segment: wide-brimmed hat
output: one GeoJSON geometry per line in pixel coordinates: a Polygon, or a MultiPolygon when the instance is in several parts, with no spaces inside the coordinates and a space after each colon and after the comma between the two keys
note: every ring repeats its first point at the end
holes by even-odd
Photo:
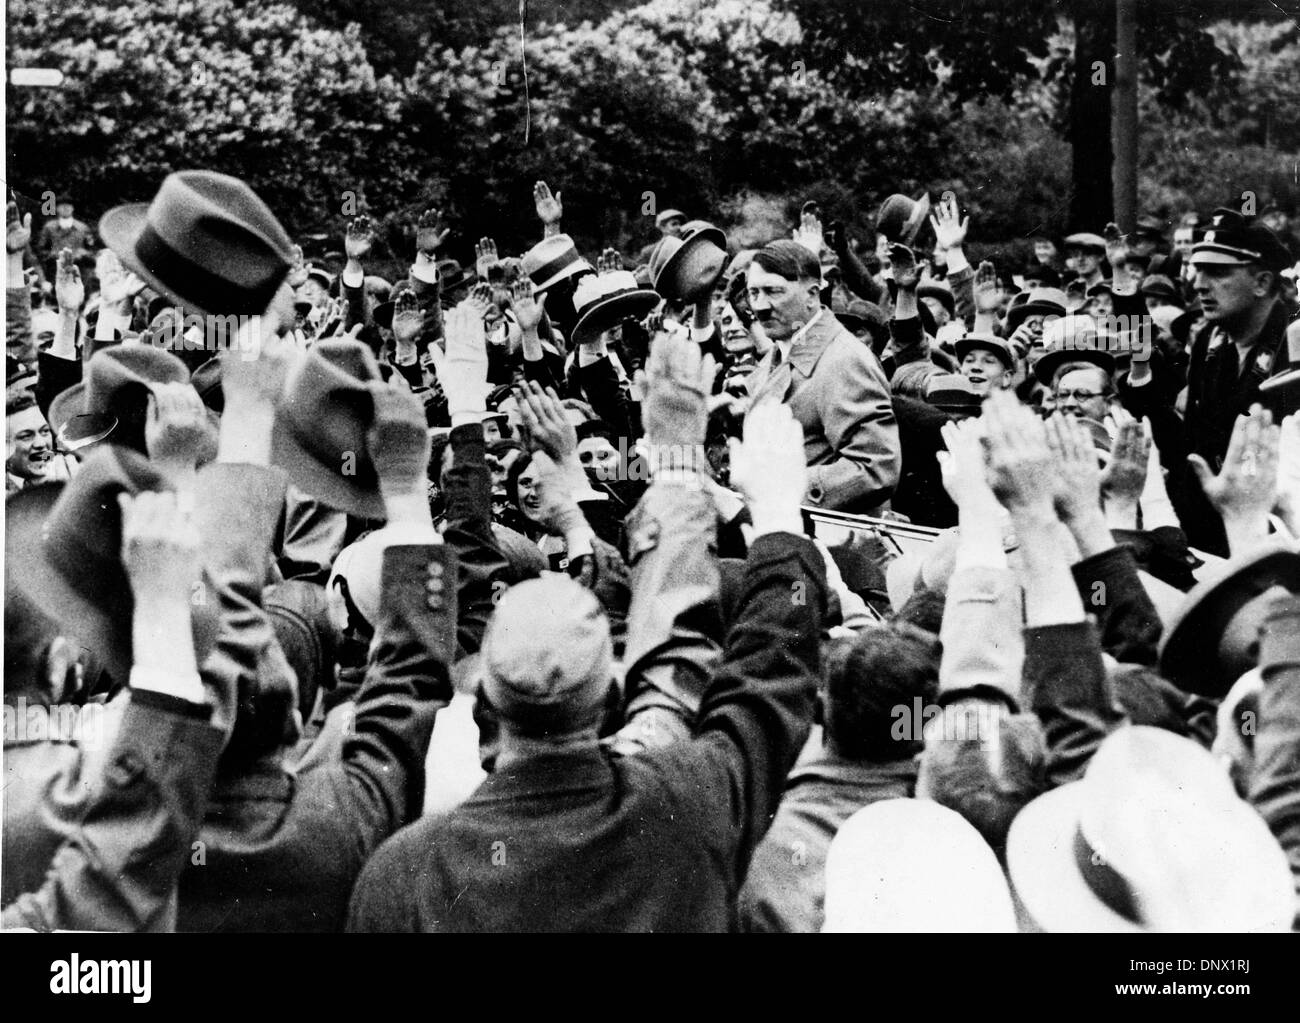
{"type": "Polygon", "coordinates": [[[306,493],[329,506],[361,518],[382,519],[387,516],[365,437],[373,422],[373,389],[384,386],[375,358],[367,346],[347,339],[327,339],[312,346],[291,372],[272,432],[272,460],[287,471],[292,482],[306,493]]]}
{"type": "Polygon", "coordinates": [[[891,194],[882,204],[877,214],[876,229],[891,242],[907,244],[911,244],[930,212],[931,202],[929,195],[925,193],[916,201],[903,194],[891,194]]]}
{"type": "Polygon", "coordinates": [[[629,319],[644,319],[661,301],[658,292],[637,286],[634,274],[628,271],[619,270],[602,274],[586,276],[579,281],[574,296],[574,306],[578,317],[572,333],[574,343],[580,345],[597,339],[602,333],[615,327],[629,319]]]}
{"type": "Polygon", "coordinates": [[[953,292],[948,286],[934,283],[927,283],[919,286],[917,290],[918,299],[932,298],[938,301],[945,309],[950,317],[955,316],[955,298],[953,292]]]}
{"type": "Polygon", "coordinates": [[[1084,778],[1042,794],[1023,808],[1011,825],[1007,845],[1007,871],[1021,906],[1039,929],[1058,932],[1220,931],[1229,933],[1289,930],[1296,906],[1287,857],[1258,813],[1234,793],[1227,771],[1199,744],[1160,728],[1134,725],[1110,733],[1090,760],[1084,778]]]}
{"type": "Polygon", "coordinates": [[[1281,541],[1263,546],[1247,556],[1232,559],[1207,570],[1202,579],[1185,597],[1164,631],[1160,646],[1160,671],[1167,679],[1185,691],[1211,697],[1221,697],[1251,664],[1238,658],[1234,663],[1220,647],[1228,623],[1247,604],[1277,585],[1293,592],[1300,592],[1300,554],[1281,541]]]}
{"type": "Polygon", "coordinates": [[[1012,897],[996,855],[978,831],[960,814],[928,798],[898,798],[875,801],[852,815],[838,828],[826,856],[824,932],[985,933],[1015,933],[1016,919],[1012,897]]]}
{"type": "Polygon", "coordinates": [[[1031,315],[1049,315],[1062,316],[1066,315],[1068,304],[1067,296],[1061,289],[1052,287],[1041,287],[1030,290],[1025,301],[1010,308],[1006,317],[1006,327],[1009,332],[1013,332],[1031,315]]]}
{"type": "Polygon", "coordinates": [[[171,353],[149,345],[116,345],[97,352],[86,365],[84,379],[55,396],[50,405],[47,418],[52,431],[66,450],[74,450],[93,439],[108,436],[125,410],[132,406],[143,408],[154,385],[169,383],[189,383],[190,374],[184,363],[171,353]]]}
{"type": "Polygon", "coordinates": [[[1089,232],[1080,232],[1067,236],[1064,241],[1064,245],[1067,250],[1073,248],[1093,252],[1100,255],[1104,255],[1106,251],[1106,241],[1102,236],[1089,232]]]}
{"type": "Polygon", "coordinates": [[[1088,363],[1113,374],[1115,368],[1114,355],[1098,346],[1102,343],[1092,317],[1084,315],[1067,315],[1051,323],[1045,328],[1044,337],[1048,350],[1033,366],[1034,376],[1043,384],[1050,387],[1057,370],[1062,366],[1071,362],[1088,363]]]}
{"type": "Polygon", "coordinates": [[[101,217],[98,230],[105,243],[117,254],[125,266],[157,290],[201,314],[261,314],[266,310],[289,271],[293,256],[291,240],[268,207],[242,180],[208,171],[182,171],[167,176],[152,202],[118,206],[101,217]]]}
{"type": "Polygon", "coordinates": [[[592,265],[579,255],[571,237],[566,234],[556,234],[544,239],[525,253],[521,259],[522,268],[532,281],[537,292],[541,292],[574,275],[594,272],[592,265]]]}
{"type": "Polygon", "coordinates": [[[692,302],[712,289],[728,260],[726,237],[720,229],[704,224],[686,238],[667,236],[660,241],[650,255],[650,272],[654,288],[659,294],[673,301],[692,302]]]}
{"type": "Polygon", "coordinates": [[[963,360],[969,352],[976,350],[983,350],[991,352],[1010,369],[1014,369],[1016,364],[1015,354],[1008,341],[991,333],[979,332],[968,332],[955,341],[954,348],[959,362],[963,360]]]}
{"type": "MultiPolygon", "coordinates": [[[[77,641],[99,657],[116,682],[126,682],[132,663],[132,591],[121,557],[122,529],[118,494],[171,490],[170,482],[143,456],[121,447],[105,446],[89,455],[69,482],[45,484],[24,489],[6,500],[6,574],[9,581],[77,641]]],[[[214,601],[191,602],[193,643],[199,665],[215,642],[218,622],[214,601]]]]}
{"type": "Polygon", "coordinates": [[[437,265],[441,288],[442,292],[446,293],[477,281],[477,272],[472,268],[463,267],[456,259],[448,259],[439,260],[437,265]]]}

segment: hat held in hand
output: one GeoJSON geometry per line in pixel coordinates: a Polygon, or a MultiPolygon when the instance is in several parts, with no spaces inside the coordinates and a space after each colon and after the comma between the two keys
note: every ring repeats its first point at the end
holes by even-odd
{"type": "Polygon", "coordinates": [[[154,288],[202,315],[260,314],[267,309],[289,271],[293,257],[291,240],[265,203],[240,179],[208,171],[182,171],[167,176],[151,204],[137,203],[113,208],[100,219],[100,235],[127,267],[154,288]]]}
{"type": "MultiPolygon", "coordinates": [[[[99,657],[115,681],[127,681],[132,664],[132,627],[133,601],[130,583],[121,559],[122,523],[118,495],[173,489],[170,483],[140,454],[118,447],[105,445],[86,458],[77,474],[67,484],[53,483],[25,489],[6,501],[6,578],[50,618],[60,623],[70,636],[99,657]]],[[[215,597],[191,601],[192,633],[197,662],[200,666],[215,642],[218,620],[215,597]]]]}
{"type": "Polygon", "coordinates": [[[728,261],[726,236],[719,228],[701,223],[687,238],[666,236],[657,245],[650,255],[650,274],[655,290],[664,297],[674,301],[694,302],[712,289],[728,261]]]}
{"type": "Polygon", "coordinates": [[[930,212],[931,202],[929,195],[925,192],[917,201],[901,194],[890,195],[882,204],[877,216],[876,229],[890,241],[911,245],[930,212]]]}
{"type": "Polygon", "coordinates": [[[293,484],[328,506],[361,518],[382,519],[387,516],[378,484],[378,477],[367,447],[367,435],[374,418],[373,388],[384,386],[373,354],[364,344],[346,339],[328,339],[313,345],[288,378],[272,434],[272,461],[286,470],[293,484]]]}

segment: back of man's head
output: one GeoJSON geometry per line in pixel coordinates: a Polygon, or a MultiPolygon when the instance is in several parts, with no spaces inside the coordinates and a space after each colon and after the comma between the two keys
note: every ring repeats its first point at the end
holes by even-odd
{"type": "Polygon", "coordinates": [[[927,723],[916,795],[932,799],[960,814],[975,827],[1000,857],[1003,853],[1010,824],[1021,808],[1047,788],[1045,739],[1038,719],[1032,714],[1013,714],[1001,703],[970,699],[946,705],[942,715],[927,723]]]}
{"type": "Polygon", "coordinates": [[[931,704],[937,692],[940,649],[937,637],[900,623],[869,628],[831,645],[826,657],[825,726],[828,745],[840,756],[856,761],[883,762],[912,758],[921,747],[917,709],[931,704]]]}
{"type": "Polygon", "coordinates": [[[550,575],[521,582],[505,591],[498,602],[485,634],[480,655],[480,698],[487,703],[504,727],[517,734],[533,737],[561,736],[600,727],[613,681],[613,649],[608,620],[592,592],[566,576],[550,575]]]}

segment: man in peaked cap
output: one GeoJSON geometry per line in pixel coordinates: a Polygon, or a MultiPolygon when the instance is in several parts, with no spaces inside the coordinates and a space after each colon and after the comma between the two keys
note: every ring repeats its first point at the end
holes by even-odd
{"type": "MultiPolygon", "coordinates": [[[[1273,233],[1231,209],[1219,208],[1201,239],[1192,249],[1193,288],[1206,322],[1191,341],[1184,423],[1185,450],[1167,452],[1176,471],[1169,488],[1191,544],[1210,553],[1226,554],[1226,543],[1217,514],[1210,509],[1198,485],[1182,468],[1183,455],[1198,454],[1216,472],[1223,461],[1235,421],[1257,402],[1269,408],[1280,418],[1295,400],[1293,389],[1260,390],[1268,378],[1289,368],[1285,338],[1288,316],[1280,296],[1281,272],[1290,262],[1288,252],[1273,233]]],[[[1152,392],[1150,363],[1134,362],[1128,381],[1131,411],[1136,415],[1151,414],[1141,403],[1156,400],[1152,392]]]]}

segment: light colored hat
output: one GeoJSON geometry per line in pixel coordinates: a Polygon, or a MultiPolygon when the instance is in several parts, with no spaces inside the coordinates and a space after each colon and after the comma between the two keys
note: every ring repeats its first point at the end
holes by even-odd
{"type": "Polygon", "coordinates": [[[550,574],[510,586],[498,601],[482,642],[479,671],[484,695],[496,712],[526,734],[565,733],[597,723],[614,677],[613,649],[608,620],[593,593],[567,576],[550,574]]]}
{"type": "Polygon", "coordinates": [[[1007,849],[1007,868],[1019,900],[1036,925],[1048,931],[1093,932],[1236,932],[1289,930],[1297,908],[1287,857],[1257,811],[1237,797],[1225,770],[1198,744],[1160,728],[1128,725],[1111,734],[1094,754],[1083,779],[1049,791],[1025,806],[1010,827],[1007,849]]]}
{"type": "Polygon", "coordinates": [[[995,854],[975,828],[959,814],[929,799],[900,798],[877,801],[856,812],[841,826],[829,848],[826,861],[825,932],[886,932],[927,933],[1016,932],[1016,920],[1012,899],[995,854]]]}
{"type": "Polygon", "coordinates": [[[614,328],[628,318],[642,319],[649,315],[660,302],[660,296],[653,290],[639,287],[634,274],[623,269],[612,272],[584,277],[577,285],[574,295],[574,305],[578,318],[573,330],[573,340],[577,345],[596,340],[604,331],[614,328]]]}
{"type": "Polygon", "coordinates": [[[566,234],[557,234],[544,239],[524,254],[521,260],[522,269],[532,280],[536,290],[541,292],[567,278],[580,273],[594,272],[593,266],[580,256],[571,237],[566,234]]]}
{"type": "Polygon", "coordinates": [[[685,222],[686,216],[681,210],[670,208],[659,212],[655,220],[656,227],[661,227],[670,220],[676,218],[681,219],[685,222]]]}

